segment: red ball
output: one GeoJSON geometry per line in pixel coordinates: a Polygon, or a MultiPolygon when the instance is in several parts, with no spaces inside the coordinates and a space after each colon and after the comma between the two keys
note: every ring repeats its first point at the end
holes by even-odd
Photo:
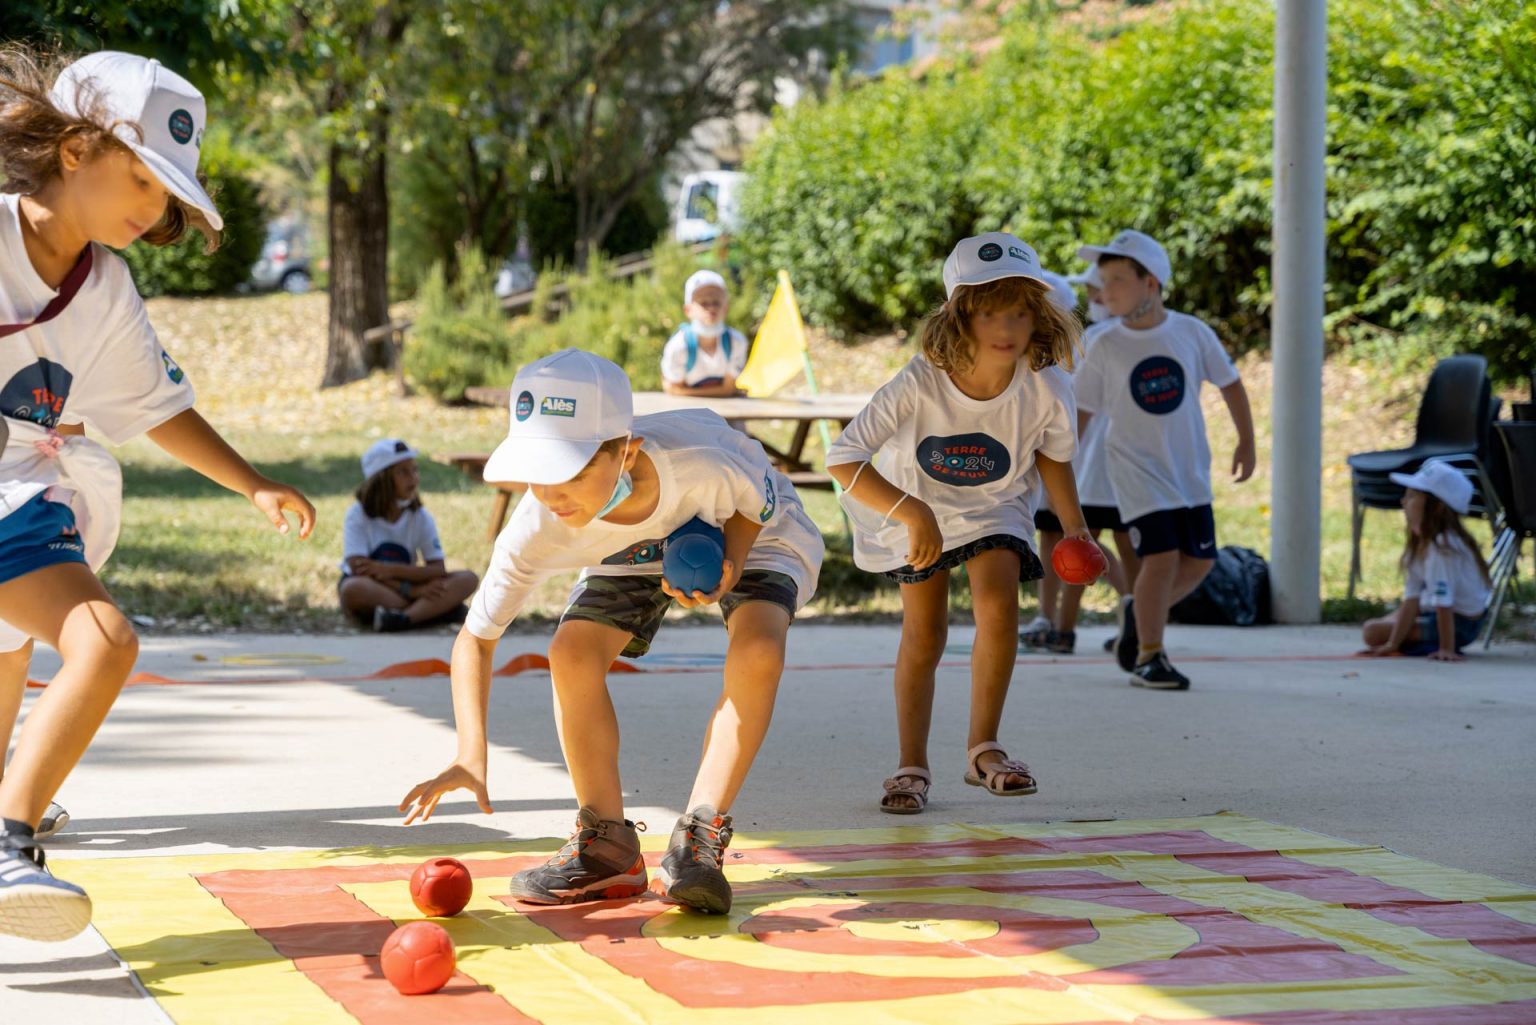
{"type": "Polygon", "coordinates": [[[1107,562],[1101,550],[1095,542],[1078,538],[1066,538],[1055,545],[1052,555],[1052,563],[1058,577],[1067,584],[1084,585],[1094,582],[1107,569],[1107,562]]]}
{"type": "Polygon", "coordinates": [[[424,921],[414,921],[397,928],[384,943],[380,955],[381,967],[386,978],[402,995],[419,995],[433,993],[442,988],[456,971],[456,954],[454,945],[447,931],[437,924],[424,921]]]}
{"type": "Polygon", "coordinates": [[[466,906],[472,896],[472,881],[469,871],[461,862],[452,858],[439,858],[426,861],[413,872],[410,881],[410,891],[413,902],[423,914],[432,917],[454,916],[466,906]]]}

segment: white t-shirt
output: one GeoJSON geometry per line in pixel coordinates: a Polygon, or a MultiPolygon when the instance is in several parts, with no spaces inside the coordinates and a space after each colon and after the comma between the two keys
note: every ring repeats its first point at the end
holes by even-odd
{"type": "Polygon", "coordinates": [[[730,356],[726,355],[725,335],[717,338],[714,352],[705,352],[703,339],[699,339],[695,363],[690,370],[687,365],[688,349],[685,329],[680,329],[669,338],[663,350],[661,371],[663,379],[669,383],[695,386],[705,383],[721,383],[726,377],[737,378],[746,365],[751,342],[741,332],[726,328],[730,338],[730,356]]]}
{"type": "Polygon", "coordinates": [[[1417,598],[1423,611],[1432,611],[1449,606],[1458,615],[1474,619],[1486,612],[1491,595],[1490,588],[1480,572],[1475,556],[1459,536],[1447,533],[1441,535],[1425,549],[1421,557],[1407,566],[1405,577],[1405,598],[1417,598]]]}
{"type": "MultiPolygon", "coordinates": [[[[826,458],[829,466],[871,461],[890,483],[930,505],[938,522],[946,551],[989,535],[1004,534],[1028,541],[1033,537],[1039,475],[1031,473],[1037,452],[1059,461],[1071,460],[1076,445],[1075,410],[1069,376],[1056,366],[1035,373],[1020,361],[1010,386],[993,399],[979,400],[966,395],[921,353],[879,389],[833,445],[826,458]]],[[[907,528],[893,517],[882,529],[883,510],[876,511],[845,494],[842,501],[854,529],[854,560],[861,569],[880,573],[906,566],[907,528]]]]}
{"type": "MultiPolygon", "coordinates": [[[[107,248],[92,243],[93,268],[71,303],[53,319],[0,339],[0,414],[49,428],[62,424],[79,424],[119,445],[192,407],[194,395],[185,375],[160,345],[124,261],[107,248]]],[[[18,195],[0,193],[0,325],[32,320],[57,293],[41,280],[26,253],[18,209],[18,195]]],[[[13,432],[0,458],[0,519],[58,480],[58,466],[13,432]]]]}
{"type": "Polygon", "coordinates": [[[347,560],[359,556],[378,561],[414,565],[419,557],[423,563],[443,560],[445,556],[434,519],[424,507],[403,510],[399,518],[392,522],[387,519],[367,516],[361,503],[355,502],[346,512],[343,525],[343,549],[341,567],[344,575],[351,575],[347,560]]]}
{"type": "Polygon", "coordinates": [[[1239,380],[1238,372],[1213,331],[1195,317],[1171,311],[1159,326],[1138,331],[1115,321],[1097,332],[1074,381],[1079,409],[1108,418],[1104,447],[1109,478],[1121,518],[1127,522],[1156,511],[1200,506],[1211,503],[1210,467],[1211,455],[1200,400],[1200,385],[1206,380],[1223,389],[1239,380]]]}
{"type": "MultiPolygon", "coordinates": [[[[1108,462],[1105,452],[1105,440],[1111,419],[1106,414],[1092,417],[1086,430],[1079,439],[1077,452],[1073,461],[1080,504],[1084,506],[1114,507],[1117,503],[1108,472],[1108,462]]],[[[1083,336],[1084,357],[1102,336],[1105,328],[1119,320],[1114,320],[1090,326],[1083,336]]]]}
{"type": "Polygon", "coordinates": [[[795,582],[801,607],[813,596],[824,551],[823,540],[787,478],[771,464],[761,445],[709,410],[684,410],[635,417],[632,433],[644,439],[642,451],[654,462],[661,492],[654,513],[640,524],[624,525],[597,519],[580,528],[566,526],[530,493],[523,496],[495,543],[490,564],[470,606],[466,626],[477,638],[498,639],[522,608],[532,588],[556,572],[580,569],[585,576],[660,576],[666,539],[673,531],[695,517],[718,527],[738,513],[764,525],[743,567],[786,574],[795,582]]]}

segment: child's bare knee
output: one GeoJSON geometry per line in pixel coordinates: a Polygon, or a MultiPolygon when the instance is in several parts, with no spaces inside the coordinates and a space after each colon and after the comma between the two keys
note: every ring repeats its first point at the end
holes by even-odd
{"type": "Polygon", "coordinates": [[[557,678],[568,672],[595,671],[600,675],[605,675],[610,663],[605,654],[606,644],[596,642],[591,630],[582,628],[581,624],[590,627],[595,625],[587,621],[575,620],[562,623],[557,629],[548,648],[548,658],[557,678]]]}
{"type": "Polygon", "coordinates": [[[89,607],[77,607],[71,614],[60,634],[60,653],[65,660],[88,659],[108,670],[119,670],[125,675],[137,659],[139,651],[139,640],[131,625],[118,609],[103,603],[94,603],[89,607]]]}

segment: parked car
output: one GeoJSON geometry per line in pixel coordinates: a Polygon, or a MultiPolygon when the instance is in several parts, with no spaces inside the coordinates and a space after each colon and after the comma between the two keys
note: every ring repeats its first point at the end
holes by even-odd
{"type": "Polygon", "coordinates": [[[674,239],[685,244],[711,240],[734,229],[737,222],[739,194],[746,177],[741,171],[707,171],[687,174],[683,177],[674,213],[674,239]]]}
{"type": "Polygon", "coordinates": [[[281,221],[270,225],[260,256],[251,271],[250,282],[251,289],[267,291],[280,289],[295,294],[306,292],[312,287],[311,267],[308,246],[307,230],[299,222],[281,221]]]}

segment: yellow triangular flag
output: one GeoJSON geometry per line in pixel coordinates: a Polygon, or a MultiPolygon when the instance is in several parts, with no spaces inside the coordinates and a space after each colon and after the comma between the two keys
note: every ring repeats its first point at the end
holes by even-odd
{"type": "Polygon", "coordinates": [[[778,284],[767,312],[757,332],[748,362],[736,383],[752,397],[765,397],[781,389],[803,371],[808,347],[803,322],[787,272],[779,270],[778,284]]]}

